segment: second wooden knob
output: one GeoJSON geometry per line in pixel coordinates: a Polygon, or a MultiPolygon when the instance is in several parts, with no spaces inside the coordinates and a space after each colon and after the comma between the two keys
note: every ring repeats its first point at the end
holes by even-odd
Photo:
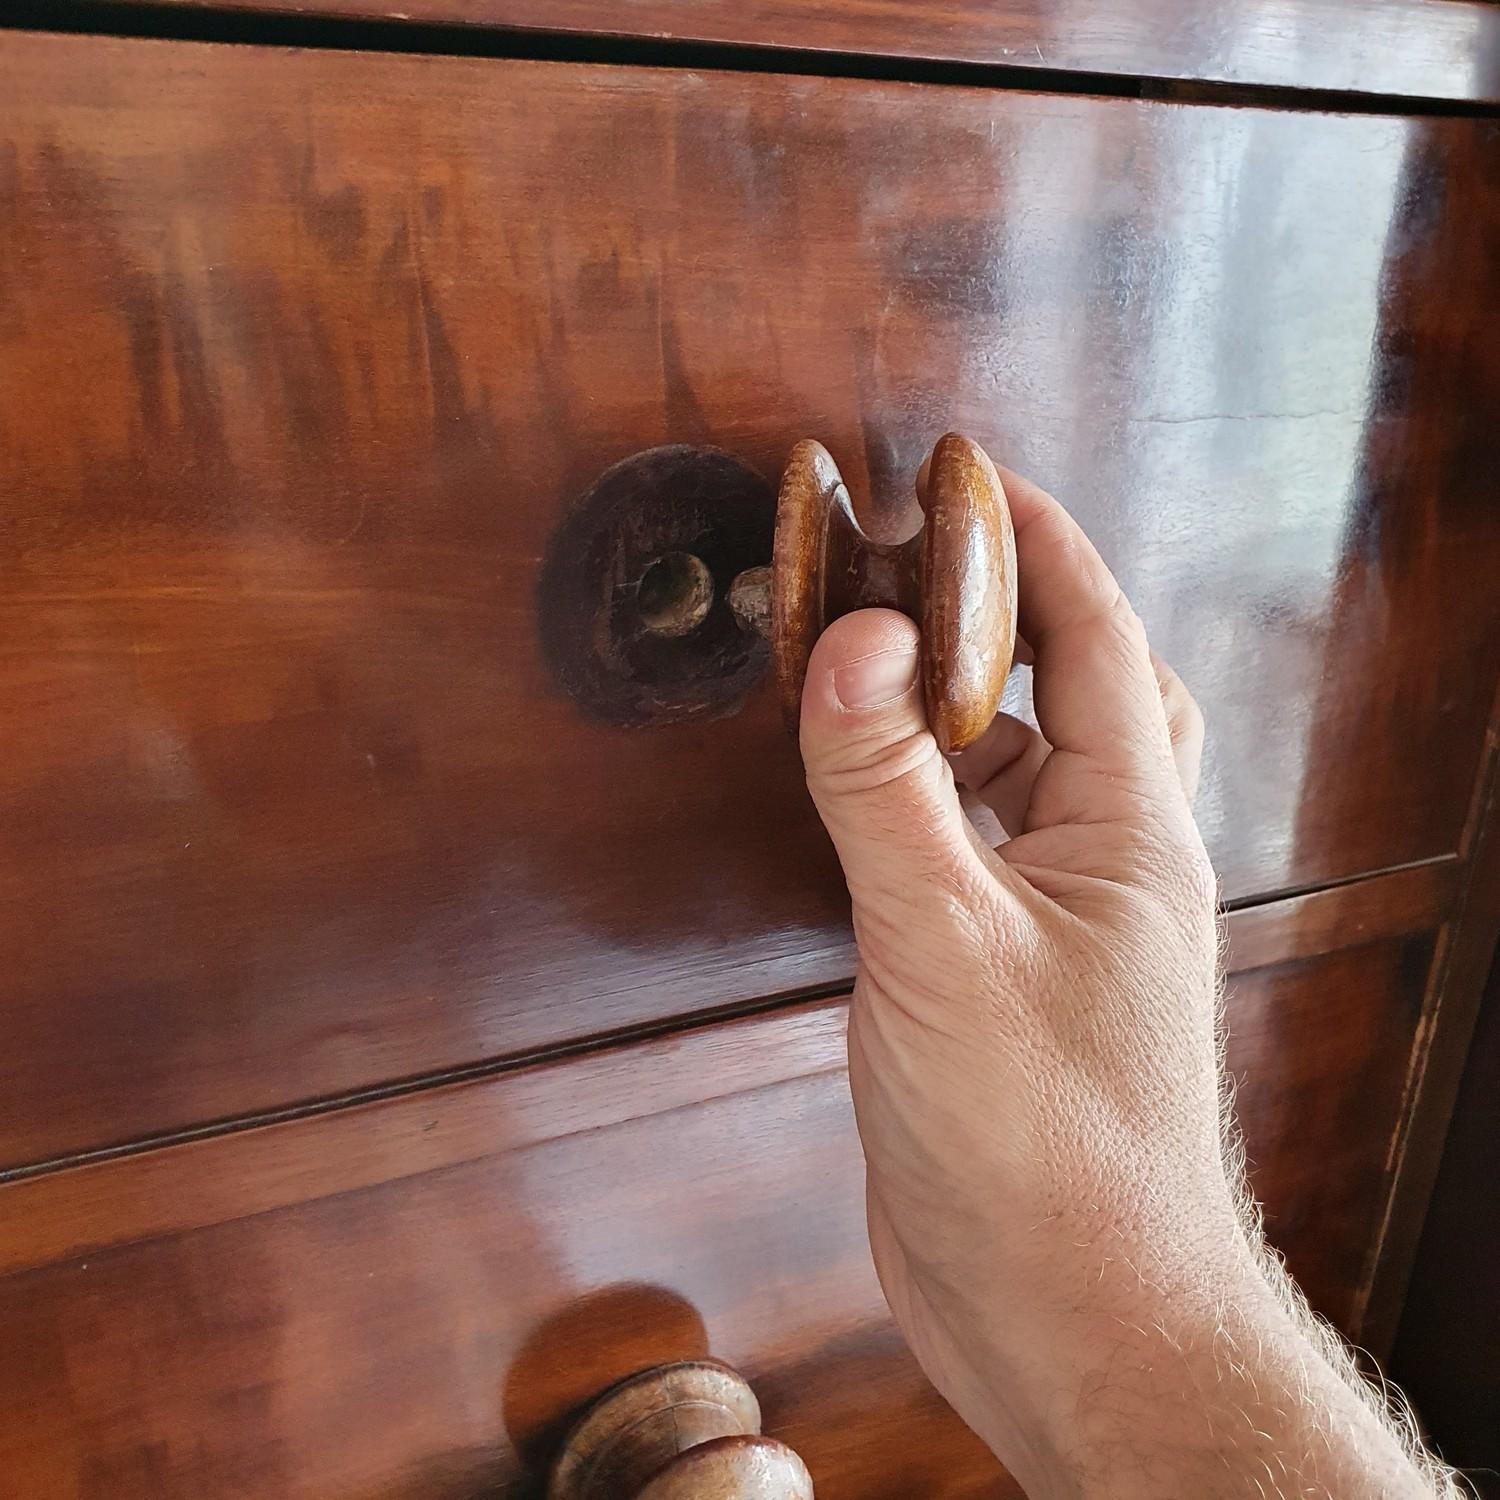
{"type": "Polygon", "coordinates": [[[696,1360],[644,1369],[608,1390],[591,1405],[569,1435],[551,1475],[547,1500],[814,1500],[807,1469],[793,1449],[760,1433],[760,1408],[751,1388],[737,1372],[713,1360],[696,1360]]]}

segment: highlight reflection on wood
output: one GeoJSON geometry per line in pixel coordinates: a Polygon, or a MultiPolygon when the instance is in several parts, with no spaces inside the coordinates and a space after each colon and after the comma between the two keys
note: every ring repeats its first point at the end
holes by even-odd
{"type": "Polygon", "coordinates": [[[773,482],[797,438],[814,431],[839,463],[871,537],[904,534],[915,467],[949,426],[1057,492],[1098,540],[1166,656],[1204,705],[1210,737],[1199,813],[1228,899],[1302,888],[1458,850],[1481,757],[1500,634],[1491,582],[1500,570],[1490,477],[1500,462],[1500,412],[1482,344],[1500,317],[1500,280],[1486,270],[1500,207],[1500,142],[1484,121],[1211,109],[946,87],[932,110],[919,90],[863,81],[8,35],[0,48],[0,263],[7,271],[0,356],[0,503],[11,566],[0,592],[8,750],[0,766],[0,948],[29,957],[0,971],[0,1011],[10,1041],[0,1164],[13,1166],[848,980],[847,900],[769,682],[737,714],[633,734],[585,716],[541,653],[539,565],[570,507],[618,460],[664,442],[716,445],[773,482]]]}
{"type": "MultiPolygon", "coordinates": [[[[845,78],[409,54],[386,53],[0,33],[0,701],[0,1330],[0,1473],[26,1500],[456,1500],[533,1497],[573,1418],[610,1383],[656,1363],[730,1359],[830,1500],[977,1500],[1014,1490],[922,1378],[889,1321],[866,1251],[861,1160],[843,1075],[842,1001],[853,964],[845,891],[785,733],[764,641],[735,625],[724,590],[772,552],[773,482],[798,438],[816,433],[878,546],[913,533],[912,474],[938,433],[955,429],[1058,494],[1093,536],[1210,725],[1199,817],[1230,903],[1229,1065],[1269,1231],[1318,1308],[1378,1351],[1391,1325],[1500,909],[1492,785],[1499,648],[1500,132],[1460,114],[1199,105],[845,78]],[[630,701],[584,708],[569,663],[621,660],[562,584],[580,525],[600,519],[630,624],[630,701]],[[681,492],[659,532],[636,525],[635,486],[668,474],[681,492]],[[713,637],[715,674],[684,646],[713,637]]],[[[839,4],[782,7],[803,48],[998,49],[1064,16],[1073,57],[1125,55],[1238,76],[1492,97],[1494,6],[1312,0],[1212,0],[1155,27],[1162,0],[839,4]],[[1298,44],[1291,15],[1336,21],[1328,46],[1298,44]]],[[[699,23],[764,41],[765,6],[579,0],[569,25],[699,23]]],[[[413,12],[547,24],[529,0],[419,0],[413,12]]]]}

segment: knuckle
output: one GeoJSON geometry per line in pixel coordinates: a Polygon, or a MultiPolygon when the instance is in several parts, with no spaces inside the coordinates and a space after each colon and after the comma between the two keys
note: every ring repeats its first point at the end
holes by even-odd
{"type": "Polygon", "coordinates": [[[1144,624],[1118,585],[1113,585],[1113,593],[1095,617],[1096,624],[1104,635],[1109,651],[1120,662],[1121,666],[1135,672],[1144,664],[1149,671],[1149,645],[1144,624]]]}
{"type": "Polygon", "coordinates": [[[936,775],[944,764],[934,737],[925,728],[906,733],[893,740],[875,736],[850,738],[808,770],[808,782],[814,793],[824,790],[837,795],[857,795],[878,790],[908,779],[926,779],[936,775]]]}
{"type": "Polygon", "coordinates": [[[1139,881],[1134,888],[1137,897],[1174,915],[1195,923],[1216,911],[1218,899],[1217,878],[1200,839],[1163,831],[1142,836],[1136,854],[1139,881]]]}
{"type": "Polygon", "coordinates": [[[1117,582],[1111,577],[1106,612],[1109,617],[1123,633],[1133,637],[1137,637],[1144,642],[1146,635],[1144,624],[1117,582]]]}
{"type": "Polygon", "coordinates": [[[1199,743],[1205,735],[1205,724],[1201,713],[1194,710],[1175,712],[1169,716],[1168,727],[1171,741],[1174,746],[1199,743]]]}
{"type": "Polygon", "coordinates": [[[1171,721],[1185,733],[1201,732],[1204,726],[1204,717],[1201,707],[1182,681],[1174,674],[1164,688],[1164,699],[1167,704],[1171,721]]]}

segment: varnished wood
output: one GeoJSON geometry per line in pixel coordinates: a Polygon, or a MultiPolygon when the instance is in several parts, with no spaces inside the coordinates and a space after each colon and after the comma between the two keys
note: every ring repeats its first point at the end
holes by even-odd
{"type": "Polygon", "coordinates": [[[520,1152],[566,1136],[621,1126],[637,1115],[690,1107],[705,1097],[745,1093],[843,1069],[843,1001],[826,1001],[759,1018],[711,1026],[672,1037],[540,1065],[482,1083],[453,1084],[332,1113],[196,1140],[0,1184],[0,1271],[13,1272],[119,1245],[270,1212],[329,1194],[353,1193],[399,1179],[443,1171],[500,1152],[520,1152]],[[320,1119],[315,1163],[304,1148],[311,1119],[320,1119]]]}
{"type": "MultiPolygon", "coordinates": [[[[1413,1063],[1409,1102],[1393,1155],[1396,1182],[1366,1313],[1371,1348],[1383,1356],[1395,1338],[1430,1196],[1443,1159],[1451,1118],[1489,978],[1491,1006],[1496,1003],[1493,976],[1500,956],[1500,755],[1492,755],[1486,776],[1477,789],[1464,840],[1470,873],[1452,918],[1445,929],[1425,999],[1423,1022],[1413,1063]]],[[[1497,692],[1492,740],[1500,751],[1500,696],[1497,692]]]]}
{"type": "MultiPolygon", "coordinates": [[[[805,439],[794,446],[782,478],[778,500],[773,568],[765,582],[771,589],[769,629],[784,719],[795,733],[809,658],[826,625],[862,607],[902,609],[922,626],[921,675],[928,720],[940,748],[949,753],[971,745],[994,719],[1012,662],[1016,628],[1016,555],[1013,531],[1003,487],[987,454],[968,438],[950,432],[937,442],[921,497],[923,524],[906,539],[883,543],[864,534],[833,456],[816,440],[805,439]]],[[[743,590],[735,609],[751,623],[762,611],[759,601],[745,602],[743,590]]]]}
{"type": "MultiPolygon", "coordinates": [[[[843,1069],[843,1001],[831,1000],[690,1031],[627,1048],[598,1051],[506,1074],[488,1083],[460,1082],[311,1117],[181,1143],[0,1183],[0,1273],[16,1272],[118,1246],[291,1207],[317,1196],[353,1193],[398,1179],[443,1171],[497,1152],[520,1152],[561,1136],[618,1127],[640,1112],[682,1109],[702,1099],[707,1078],[716,1094],[747,1092],[843,1069]],[[306,1142],[312,1119],[318,1118],[316,1172],[309,1172],[306,1142]]],[[[1413,870],[1231,913],[1225,923],[1230,966],[1244,973],[1302,966],[1339,949],[1341,933],[1358,945],[1419,936],[1441,921],[1443,888],[1427,870],[1413,870]]],[[[1404,1055],[1404,1032],[1387,1037],[1392,1059],[1404,1055]]]]}
{"type": "Polygon", "coordinates": [[[1434,944],[1431,931],[1337,950],[1300,963],[1270,965],[1231,976],[1228,987],[1226,1061],[1245,1138],[1251,1185],[1264,1204],[1267,1233],[1318,1310],[1364,1343],[1364,1310],[1383,1224],[1390,1207],[1392,1146],[1400,1131],[1408,1066],[1434,944]]]}
{"type": "MultiPolygon", "coordinates": [[[[1425,990],[1403,1115],[1391,1145],[1389,1165],[1395,1183],[1374,1253],[1375,1269],[1362,1319],[1366,1347],[1380,1359],[1389,1350],[1422,1217],[1435,1175],[1484,980],[1500,937],[1500,693],[1483,670],[1464,689],[1472,705],[1488,710],[1487,745],[1471,789],[1458,848],[1465,869],[1425,990]]],[[[1452,323],[1438,341],[1423,337],[1434,325],[1433,308],[1412,280],[1403,280],[1385,301],[1383,337],[1389,346],[1412,350],[1405,377],[1416,382],[1459,380],[1452,397],[1457,424],[1431,410],[1416,449],[1426,455],[1405,465],[1408,478],[1446,484],[1476,422],[1488,427],[1500,419],[1500,346],[1492,339],[1473,339],[1452,323]],[[1456,352],[1461,363],[1457,372],[1447,362],[1456,352]]],[[[1400,737],[1413,709],[1413,699],[1389,682],[1377,686],[1366,703],[1369,722],[1389,743],[1400,737]]],[[[1328,626],[1336,632],[1361,615],[1371,596],[1385,581],[1350,573],[1335,591],[1328,626]]],[[[1403,511],[1388,539],[1393,556],[1405,556],[1416,571],[1403,570],[1409,583],[1421,572],[1421,511],[1403,511]]],[[[1480,198],[1475,205],[1473,232],[1493,270],[1500,241],[1500,199],[1480,198]]],[[[1325,762],[1305,781],[1303,818],[1312,827],[1339,773],[1325,762]]],[[[1394,456],[1388,431],[1373,423],[1365,440],[1362,461],[1370,472],[1391,473],[1394,456]]],[[[1419,633],[1440,628],[1442,579],[1431,574],[1422,588],[1424,623],[1408,622],[1419,633]]],[[[1420,183],[1432,160],[1420,152],[1402,168],[1405,183],[1420,183]]],[[[1395,261],[1408,264],[1422,252],[1399,236],[1391,242],[1395,261]]],[[[1386,781],[1396,770],[1388,765],[1373,776],[1386,781]]],[[[1312,735],[1321,733],[1321,713],[1313,720],[1312,735]]]]}
{"type": "MultiPolygon", "coordinates": [[[[896,59],[911,63],[952,62],[995,65],[1042,77],[1076,71],[1174,80],[1493,103],[1500,99],[1500,18],[1485,0],[1211,0],[1117,0],[1106,7],[1084,0],[792,0],[567,0],[407,0],[400,17],[609,38],[621,36],[728,44],[826,54],[831,68],[841,53],[896,59]]],[[[396,14],[379,0],[213,0],[217,8],[282,13],[383,18],[396,14]]],[[[186,9],[207,0],[178,0],[186,9]]]]}
{"type": "MultiPolygon", "coordinates": [[[[633,1110],[609,1128],[587,1128],[589,1081],[552,1076],[538,1093],[554,1122],[546,1140],[358,1191],[316,1196],[327,1117],[290,1125],[304,1202],[71,1259],[0,1281],[0,1448],[8,1481],[31,1500],[200,1500],[231,1485],[241,1500],[321,1500],[343,1492],[395,1500],[456,1500],[477,1494],[534,1498],[572,1420],[605,1385],[649,1364],[709,1356],[728,1361],[754,1384],[766,1433],[792,1446],[815,1476],[820,1500],[920,1495],[949,1500],[1006,1493],[993,1461],[925,1383],[890,1324],[865,1248],[862,1164],[842,1072],[735,1087],[740,1061],[770,1079],[781,1038],[771,1018],[708,1029],[707,1054],[647,1042],[606,1055],[633,1110]],[[674,1090],[697,1101],[659,1111],[674,1090]],[[579,1129],[563,1121],[571,1097],[579,1129]]],[[[514,1076],[466,1086],[498,1124],[526,1113],[514,1076]]],[[[191,1195],[220,1172],[208,1143],[182,1148],[178,1184],[191,1195]]],[[[408,1117],[414,1146],[429,1122],[440,1133],[446,1106],[436,1099],[430,1112],[408,1117]]],[[[0,1187],[0,1236],[15,1223],[0,1187]]]]}
{"type": "Polygon", "coordinates": [[[989,457],[977,443],[952,432],[937,441],[920,498],[924,513],[921,554],[921,675],[930,726],[941,750],[958,751],[974,743],[993,721],[1014,657],[1017,613],[1017,572],[1015,539],[1004,489],[989,457]]]}
{"type": "Polygon", "coordinates": [[[769,482],[752,467],[711,445],[662,443],[611,464],[567,510],[553,532],[533,590],[544,665],[584,716],[616,728],[659,730],[682,724],[721,719],[739,712],[765,672],[770,650],[756,631],[745,627],[730,603],[747,566],[770,561],[775,495],[769,482]]]}
{"type": "Polygon", "coordinates": [[[712,1360],[689,1360],[651,1367],[628,1377],[598,1397],[567,1435],[549,1478],[547,1500],[813,1500],[812,1480],[798,1456],[786,1445],[762,1435],[759,1404],[745,1379],[727,1366],[712,1360]]]}
{"type": "Polygon", "coordinates": [[[1428,1434],[1447,1461],[1463,1469],[1479,1495],[1491,1500],[1500,1495],[1500,1366],[1494,1355],[1500,1344],[1500,1278],[1496,1274],[1496,1248],[1500,1243],[1500,1176],[1496,1170],[1496,1145],[1500,1138],[1500,964],[1495,963],[1464,1071],[1391,1356],[1390,1373],[1411,1399],[1428,1434]]]}
{"type": "Polygon", "coordinates": [[[1500,290],[1488,271],[1498,143],[1483,123],[1222,110],[946,87],[935,110],[920,90],[867,82],[7,35],[0,39],[1,502],[10,566],[0,590],[8,751],[0,767],[0,1014],[7,1040],[0,1162],[11,1167],[505,1059],[846,980],[852,969],[844,893],[767,686],[735,717],[629,732],[583,715],[540,651],[540,565],[570,509],[617,459],[669,440],[716,445],[770,476],[800,433],[822,433],[876,535],[909,500],[910,476],[935,432],[954,426],[1063,495],[1115,566],[1158,644],[1205,706],[1211,734],[1200,816],[1230,899],[1302,887],[1456,851],[1480,760],[1497,652],[1494,386],[1477,360],[1500,290]]]}
{"type": "Polygon", "coordinates": [[[1464,869],[1456,859],[1444,859],[1372,877],[1363,880],[1235,910],[1225,917],[1226,961],[1231,970],[1245,970],[1318,957],[1336,950],[1439,927],[1448,915],[1463,886],[1464,869]]]}
{"type": "MultiPolygon", "coordinates": [[[[193,1500],[230,1488],[245,1500],[322,1500],[335,1492],[408,1500],[458,1500],[475,1492],[533,1496],[572,1419],[604,1386],[651,1363],[716,1356],[745,1373],[761,1401],[765,1431],[802,1454],[824,1500],[1010,1495],[983,1449],[925,1385],[888,1321],[864,1244],[863,1168],[843,1077],[842,1007],[826,1005],[714,1026],[467,1084],[0,1185],[0,1243],[23,1272],[0,1278],[0,1449],[7,1477],[28,1500],[193,1500]]],[[[1274,1238],[1320,1308],[1355,1333],[1372,1225],[1383,1209],[1388,1152],[1432,934],[1421,931],[1236,975],[1228,994],[1229,1051],[1253,1174],[1274,1238]]]]}

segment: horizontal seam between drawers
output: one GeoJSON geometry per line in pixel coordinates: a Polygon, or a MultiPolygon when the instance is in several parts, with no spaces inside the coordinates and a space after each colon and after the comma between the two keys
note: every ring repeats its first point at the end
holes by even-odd
{"type": "MultiPolygon", "coordinates": [[[[462,1083],[482,1081],[547,1063],[665,1038],[737,1020],[847,995],[853,982],[850,975],[828,983],[679,1014],[449,1068],[444,1068],[276,1108],[234,1115],[95,1148],[62,1153],[0,1170],[0,1185],[184,1144],[314,1117],[462,1083]]],[[[1249,911],[1302,897],[1334,891],[1406,871],[1457,864],[1457,855],[1449,853],[1321,883],[1306,884],[1238,898],[1223,905],[1227,914],[1249,911]]]]}
{"type": "Polygon", "coordinates": [[[170,1147],[338,1112],[459,1084],[484,1081],[536,1066],[669,1037],[767,1013],[847,997],[853,978],[842,978],[831,983],[688,1012],[470,1063],[423,1073],[276,1108],[234,1115],[99,1147],[70,1152],[0,1169],[0,1187],[16,1182],[170,1147]]]}
{"type": "Polygon", "coordinates": [[[1243,912],[1305,896],[1320,894],[1345,888],[1378,878],[1410,871],[1459,864],[1460,857],[1456,852],[1448,851],[1443,853],[1361,872],[1325,881],[1292,885],[1254,893],[1225,902],[1222,909],[1227,913],[1243,912]]]}

